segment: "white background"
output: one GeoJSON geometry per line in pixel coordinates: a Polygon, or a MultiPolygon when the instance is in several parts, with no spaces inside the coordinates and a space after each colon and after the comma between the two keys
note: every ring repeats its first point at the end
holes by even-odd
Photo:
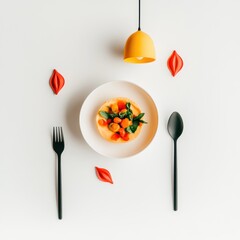
{"type": "Polygon", "coordinates": [[[124,63],[121,59],[124,45],[129,35],[137,30],[138,0],[87,0],[43,0],[39,1],[21,0],[1,1],[0,6],[0,99],[1,104],[0,151],[0,240],[19,239],[77,239],[92,240],[149,239],[153,240],[196,239],[212,240],[217,239],[240,239],[240,145],[239,141],[240,125],[239,105],[240,101],[239,57],[240,53],[239,0],[203,0],[199,1],[185,0],[172,0],[164,1],[156,0],[142,1],[142,30],[148,33],[154,41],[157,55],[157,61],[146,65],[136,65],[124,63]],[[84,141],[79,128],[78,119],[80,108],[87,95],[96,87],[107,81],[126,80],[137,84],[149,92],[157,105],[159,113],[159,127],[155,138],[145,151],[134,157],[126,159],[109,159],[95,153],[84,141]],[[183,134],[178,142],[179,178],[179,212],[172,211],[171,164],[173,145],[166,129],[168,118],[173,111],[178,111],[182,115],[185,126],[183,134]],[[62,157],[63,183],[63,221],[58,221],[57,216],[55,185],[55,156],[51,144],[52,126],[62,125],[67,143],[62,157]],[[166,65],[168,58],[175,48],[186,64],[181,71],[174,79],[169,72],[166,65]],[[49,86],[49,79],[55,67],[65,78],[66,83],[59,95],[55,96],[49,86]],[[112,174],[114,185],[101,182],[97,179],[94,170],[95,166],[107,168],[112,174]]]}

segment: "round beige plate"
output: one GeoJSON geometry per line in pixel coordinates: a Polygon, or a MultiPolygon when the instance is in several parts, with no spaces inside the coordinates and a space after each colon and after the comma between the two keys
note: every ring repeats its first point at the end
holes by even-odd
{"type": "Polygon", "coordinates": [[[80,113],[79,121],[82,134],[84,138],[91,148],[93,148],[95,151],[104,156],[116,158],[123,158],[132,156],[142,151],[149,145],[153,138],[157,130],[158,124],[158,114],[156,106],[150,95],[143,89],[135,84],[125,81],[114,81],[112,82],[106,83],[98,87],[90,93],[83,103],[80,113]],[[120,144],[113,143],[106,140],[99,134],[96,124],[96,115],[99,109],[104,102],[112,98],[118,97],[124,97],[128,98],[137,103],[141,110],[145,114],[143,119],[149,123],[144,125],[138,137],[132,141],[120,144]]]}

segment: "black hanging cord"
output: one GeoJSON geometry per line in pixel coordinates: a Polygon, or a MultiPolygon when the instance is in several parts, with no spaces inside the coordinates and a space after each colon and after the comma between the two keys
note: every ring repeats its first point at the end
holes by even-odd
{"type": "Polygon", "coordinates": [[[140,0],[139,1],[139,18],[138,27],[138,31],[142,30],[141,29],[140,25],[141,15],[141,4],[140,0]]]}

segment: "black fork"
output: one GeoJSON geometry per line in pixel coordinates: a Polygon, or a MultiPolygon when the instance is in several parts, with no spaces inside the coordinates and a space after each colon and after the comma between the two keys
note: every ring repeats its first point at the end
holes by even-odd
{"type": "Polygon", "coordinates": [[[61,219],[62,219],[62,192],[61,175],[61,155],[64,149],[64,139],[63,134],[62,127],[53,127],[53,148],[56,153],[58,157],[58,218],[61,219]]]}

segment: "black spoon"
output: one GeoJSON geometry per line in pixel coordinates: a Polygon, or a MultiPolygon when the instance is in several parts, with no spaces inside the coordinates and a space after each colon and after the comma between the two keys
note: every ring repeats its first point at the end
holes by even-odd
{"type": "Polygon", "coordinates": [[[170,117],[169,119],[167,128],[170,135],[174,141],[174,187],[173,185],[174,191],[174,196],[173,194],[174,202],[174,211],[177,211],[177,140],[181,135],[183,131],[183,121],[179,113],[177,112],[173,112],[170,117]]]}

